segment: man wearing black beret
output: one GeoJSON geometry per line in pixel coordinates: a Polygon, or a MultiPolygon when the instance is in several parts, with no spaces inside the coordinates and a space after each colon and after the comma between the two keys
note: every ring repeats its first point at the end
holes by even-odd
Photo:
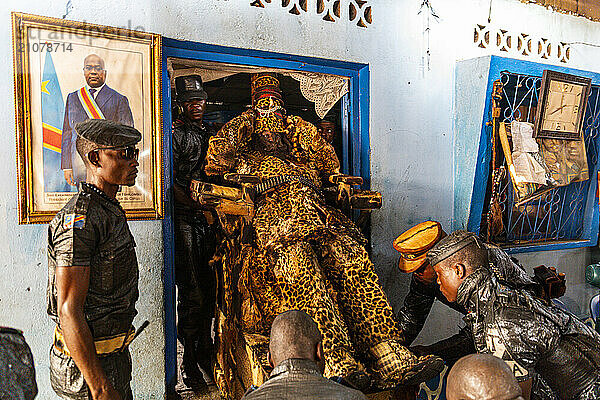
{"type": "Polygon", "coordinates": [[[50,354],[50,376],[53,389],[63,399],[123,400],[132,399],[130,384],[132,363],[128,347],[135,334],[132,323],[136,313],[135,304],[138,298],[138,265],[135,250],[135,242],[127,224],[125,213],[115,196],[120,185],[134,186],[138,171],[138,150],[135,146],[141,139],[141,133],[134,128],[111,121],[97,119],[80,122],[74,127],[77,133],[76,148],[86,166],[86,181],[82,183],[80,189],[54,218],[48,227],[48,314],[56,323],[53,345],[50,354]]]}

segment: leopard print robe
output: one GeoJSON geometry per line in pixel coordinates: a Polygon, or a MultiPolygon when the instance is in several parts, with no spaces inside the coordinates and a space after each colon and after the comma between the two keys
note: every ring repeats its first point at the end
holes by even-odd
{"type": "MultiPolygon", "coordinates": [[[[393,318],[392,309],[380,286],[372,264],[364,247],[366,241],[353,222],[336,209],[325,204],[318,193],[298,181],[277,186],[257,201],[255,216],[252,222],[254,237],[252,245],[246,252],[238,285],[242,298],[242,323],[244,331],[268,335],[271,322],[279,313],[289,309],[302,309],[314,319],[323,335],[323,347],[326,360],[326,376],[344,376],[364,368],[359,359],[364,359],[371,347],[386,341],[402,341],[402,334],[393,318]]],[[[251,147],[253,130],[257,126],[254,113],[250,110],[228,122],[210,141],[206,169],[208,175],[222,175],[227,172],[256,175],[263,179],[284,175],[299,175],[321,188],[322,179],[339,172],[339,162],[332,146],[323,140],[314,126],[298,117],[288,117],[285,134],[292,147],[293,158],[284,160],[255,150],[251,147]]]]}

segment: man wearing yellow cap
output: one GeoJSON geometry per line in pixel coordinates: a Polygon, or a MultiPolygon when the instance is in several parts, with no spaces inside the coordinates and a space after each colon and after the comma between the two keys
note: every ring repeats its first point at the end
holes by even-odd
{"type": "MultiPolygon", "coordinates": [[[[437,221],[426,221],[409,229],[396,238],[393,243],[394,248],[400,252],[399,269],[404,272],[412,274],[409,292],[404,301],[404,306],[396,316],[397,320],[405,335],[406,344],[410,344],[421,331],[433,304],[436,299],[462,314],[466,314],[465,308],[457,302],[450,302],[441,291],[437,280],[437,276],[429,257],[430,252],[446,235],[437,221]]],[[[501,249],[495,246],[481,243],[485,249],[489,263],[502,272],[513,285],[523,288],[537,297],[545,293],[550,293],[549,288],[541,285],[527,274],[518,262],[501,249]]],[[[460,357],[477,352],[473,342],[471,331],[467,328],[463,328],[458,334],[428,346],[417,346],[410,349],[420,354],[434,354],[442,358],[449,365],[453,365],[460,357]]],[[[541,400],[555,400],[556,398],[547,384],[538,374],[532,373],[533,380],[532,387],[532,399],[541,400]]],[[[475,236],[469,233],[469,237],[475,236]]]]}
{"type": "MultiPolygon", "coordinates": [[[[342,377],[364,390],[369,384],[369,372],[380,387],[391,387],[399,383],[414,384],[435,376],[443,366],[440,358],[429,356],[417,357],[401,344],[403,337],[394,320],[392,309],[381,287],[364,246],[366,241],[355,225],[339,211],[325,203],[321,186],[333,175],[339,175],[339,161],[332,146],[325,141],[314,126],[298,117],[286,115],[277,77],[273,74],[255,74],[251,78],[252,108],[229,122],[210,140],[205,171],[210,175],[223,175],[229,172],[254,175],[261,181],[255,188],[255,213],[251,222],[252,234],[251,245],[244,248],[244,260],[239,283],[242,299],[242,313],[249,311],[261,325],[247,326],[264,334],[264,322],[272,321],[277,314],[288,309],[301,309],[313,318],[323,335],[323,347],[326,365],[325,375],[342,377]],[[362,361],[367,361],[368,371],[362,361]]],[[[242,315],[242,324],[252,318],[242,315]]]]}
{"type": "MultiPolygon", "coordinates": [[[[435,300],[437,299],[451,308],[465,315],[465,309],[454,303],[449,303],[442,294],[436,281],[436,274],[426,258],[427,251],[431,249],[439,240],[446,236],[440,224],[434,221],[425,221],[409,229],[396,238],[393,243],[394,248],[400,253],[398,267],[403,272],[412,274],[409,292],[405,298],[403,306],[396,316],[398,322],[403,331],[406,345],[412,343],[422,329],[435,300]]],[[[433,353],[443,358],[448,364],[452,364],[461,357],[476,351],[468,335],[462,332],[450,338],[425,348],[417,347],[416,349],[433,353]]]]}

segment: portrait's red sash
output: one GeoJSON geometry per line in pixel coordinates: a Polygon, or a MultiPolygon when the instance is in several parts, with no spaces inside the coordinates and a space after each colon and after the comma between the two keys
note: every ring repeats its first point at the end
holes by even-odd
{"type": "Polygon", "coordinates": [[[78,97],[85,111],[90,119],[105,119],[103,114],[96,102],[86,87],[82,87],[77,91],[78,97]]]}
{"type": "Polygon", "coordinates": [[[61,153],[62,130],[52,126],[46,123],[42,123],[43,141],[43,147],[58,153],[61,153]]]}

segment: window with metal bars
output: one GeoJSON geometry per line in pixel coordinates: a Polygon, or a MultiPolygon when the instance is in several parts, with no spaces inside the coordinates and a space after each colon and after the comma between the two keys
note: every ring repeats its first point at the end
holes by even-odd
{"type": "Polygon", "coordinates": [[[596,196],[590,196],[590,192],[592,179],[597,179],[599,144],[600,114],[600,86],[592,85],[582,128],[589,173],[589,179],[550,189],[526,202],[517,203],[507,164],[498,137],[497,124],[503,122],[508,125],[514,120],[534,123],[541,83],[541,76],[533,76],[503,71],[497,81],[490,101],[495,101],[495,107],[489,107],[490,113],[496,108],[496,114],[487,116],[489,121],[496,117],[495,124],[490,124],[485,128],[490,130],[487,137],[492,139],[492,152],[483,211],[479,229],[480,236],[504,247],[532,246],[553,243],[565,243],[591,240],[584,235],[588,230],[584,229],[585,225],[590,223],[589,218],[594,202],[598,201],[596,196]]]}

